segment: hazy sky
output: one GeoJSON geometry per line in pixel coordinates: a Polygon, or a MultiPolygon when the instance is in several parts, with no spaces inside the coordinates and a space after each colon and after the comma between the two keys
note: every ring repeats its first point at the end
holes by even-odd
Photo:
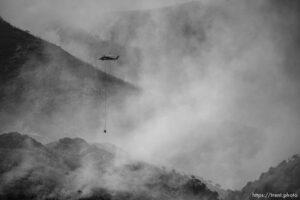
{"type": "Polygon", "coordinates": [[[76,55],[92,63],[94,62],[85,53],[89,47],[81,43],[67,44],[50,24],[58,23],[73,30],[78,29],[99,34],[100,39],[105,34],[117,33],[115,41],[127,47],[134,47],[140,50],[140,58],[138,72],[139,78],[135,83],[144,90],[143,96],[129,100],[127,105],[122,111],[111,108],[110,118],[113,135],[107,136],[84,133],[80,136],[89,140],[108,141],[115,143],[131,153],[150,162],[169,166],[213,180],[226,188],[241,188],[249,181],[258,178],[263,171],[300,151],[299,145],[300,137],[300,108],[299,99],[300,95],[299,44],[299,5],[293,1],[286,3],[279,1],[242,1],[238,0],[218,1],[200,1],[200,6],[187,7],[188,12],[181,9],[155,13],[145,20],[137,19],[143,25],[137,25],[129,20],[125,22],[119,19],[118,11],[164,7],[186,1],[114,0],[110,1],[48,0],[0,0],[1,16],[16,26],[28,29],[35,34],[54,42],[76,55]],[[135,123],[132,129],[122,130],[121,121],[125,118],[135,123]],[[136,30],[133,35],[130,28],[126,29],[127,25],[136,30]],[[113,26],[121,22],[121,29],[113,26]],[[109,15],[109,21],[102,21],[109,15]]]}

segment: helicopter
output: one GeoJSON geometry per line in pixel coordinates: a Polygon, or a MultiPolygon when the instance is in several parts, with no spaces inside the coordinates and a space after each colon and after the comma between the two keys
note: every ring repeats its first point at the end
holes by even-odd
{"type": "Polygon", "coordinates": [[[115,60],[118,60],[119,58],[119,56],[113,57],[105,55],[104,55],[98,59],[103,61],[108,60],[113,60],[111,61],[115,60]]]}

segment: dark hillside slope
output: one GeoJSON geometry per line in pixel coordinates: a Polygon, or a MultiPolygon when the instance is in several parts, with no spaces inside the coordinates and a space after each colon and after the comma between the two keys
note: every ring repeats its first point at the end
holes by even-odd
{"type": "Polygon", "coordinates": [[[0,144],[8,144],[10,145],[0,146],[0,199],[7,200],[21,199],[24,200],[39,200],[52,199],[61,200],[70,199],[75,200],[80,199],[101,200],[105,199],[110,200],[144,200],[148,199],[155,200],[183,199],[190,200],[202,199],[209,200],[218,200],[218,194],[209,190],[205,184],[195,177],[180,174],[174,170],[170,171],[146,163],[128,159],[120,163],[118,159],[113,152],[102,149],[79,138],[64,138],[44,146],[40,143],[29,137],[18,133],[7,133],[0,135],[0,144]]]}
{"type": "MultiPolygon", "coordinates": [[[[67,68],[73,72],[77,75],[88,76],[99,79],[99,81],[104,79],[100,79],[105,75],[102,71],[96,69],[90,65],[79,60],[68,53],[59,47],[55,45],[36,37],[32,35],[27,31],[24,31],[12,26],[1,18],[0,19],[0,65],[1,65],[0,72],[0,78],[1,84],[11,80],[13,78],[17,78],[22,67],[31,59],[36,59],[39,63],[45,65],[50,63],[48,62],[58,62],[57,64],[66,64],[61,68],[67,68]],[[60,59],[64,59],[65,63],[59,63],[60,59]]],[[[112,76],[108,75],[106,80],[110,83],[115,87],[119,86],[125,88],[133,89],[133,86],[119,79],[112,76]]]]}
{"type": "Polygon", "coordinates": [[[230,191],[226,199],[231,200],[239,200],[258,199],[258,197],[252,195],[255,194],[264,195],[268,194],[268,197],[260,197],[260,199],[300,199],[300,155],[295,155],[286,161],[282,161],[279,165],[275,167],[271,167],[267,172],[261,174],[260,178],[252,182],[248,182],[246,186],[240,191],[230,191]],[[287,195],[284,197],[279,195],[287,195]],[[273,196],[270,195],[273,194],[273,196]]]}
{"type": "Polygon", "coordinates": [[[91,131],[99,126],[101,107],[104,97],[104,85],[106,85],[106,90],[110,101],[116,103],[120,103],[125,96],[137,91],[137,88],[115,77],[108,75],[92,66],[79,60],[59,47],[36,37],[27,32],[14,27],[0,18],[0,122],[3,126],[0,128],[3,130],[21,129],[21,126],[25,126],[37,132],[51,131],[51,128],[63,125],[61,120],[66,120],[63,124],[78,124],[78,127],[65,127],[67,132],[76,130],[80,127],[90,127],[91,131]],[[79,122],[75,121],[76,117],[80,118],[79,122]],[[57,117],[61,117],[60,122],[57,121],[57,117]]]}

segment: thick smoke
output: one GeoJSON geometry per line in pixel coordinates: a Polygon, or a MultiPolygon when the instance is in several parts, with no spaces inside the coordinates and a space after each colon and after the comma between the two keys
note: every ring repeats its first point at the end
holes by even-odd
{"type": "Polygon", "coordinates": [[[112,51],[122,54],[120,63],[112,66],[112,72],[142,88],[142,95],[128,100],[126,106],[117,108],[111,105],[108,119],[111,135],[106,136],[91,134],[87,131],[78,136],[93,140],[106,140],[117,144],[138,157],[157,164],[166,165],[211,179],[226,188],[240,188],[248,181],[257,178],[261,172],[291,155],[299,152],[299,105],[298,101],[299,93],[298,47],[299,39],[298,33],[299,21],[297,3],[284,3],[277,1],[202,1],[162,8],[159,4],[143,6],[143,10],[128,11],[130,3],[121,3],[117,1],[110,3],[90,1],[86,2],[69,1],[51,3],[46,1],[20,3],[15,1],[2,1],[7,11],[1,10],[6,18],[16,25],[27,28],[34,33],[54,42],[92,64],[97,65],[94,56],[103,52],[112,51]],[[90,47],[91,41],[108,41],[110,45],[99,49],[90,47]]]}

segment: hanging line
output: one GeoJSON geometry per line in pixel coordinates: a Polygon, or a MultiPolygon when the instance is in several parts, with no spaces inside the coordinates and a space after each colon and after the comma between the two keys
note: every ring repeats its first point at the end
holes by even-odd
{"type": "Polygon", "coordinates": [[[104,133],[108,132],[107,131],[107,69],[106,69],[107,67],[106,66],[107,62],[105,62],[104,65],[104,74],[105,72],[104,77],[104,133]]]}
{"type": "MultiPolygon", "coordinates": [[[[104,79],[103,83],[104,97],[104,133],[108,132],[107,131],[108,111],[109,106],[107,101],[108,93],[108,87],[107,89],[108,83],[108,71],[111,71],[108,69],[107,71],[106,67],[107,68],[105,61],[104,64],[104,74],[103,81],[104,79]]],[[[106,61],[115,61],[119,59],[119,56],[113,57],[104,55],[100,58],[99,59],[99,60],[106,61]]],[[[111,62],[106,62],[109,63],[111,62]]]]}

